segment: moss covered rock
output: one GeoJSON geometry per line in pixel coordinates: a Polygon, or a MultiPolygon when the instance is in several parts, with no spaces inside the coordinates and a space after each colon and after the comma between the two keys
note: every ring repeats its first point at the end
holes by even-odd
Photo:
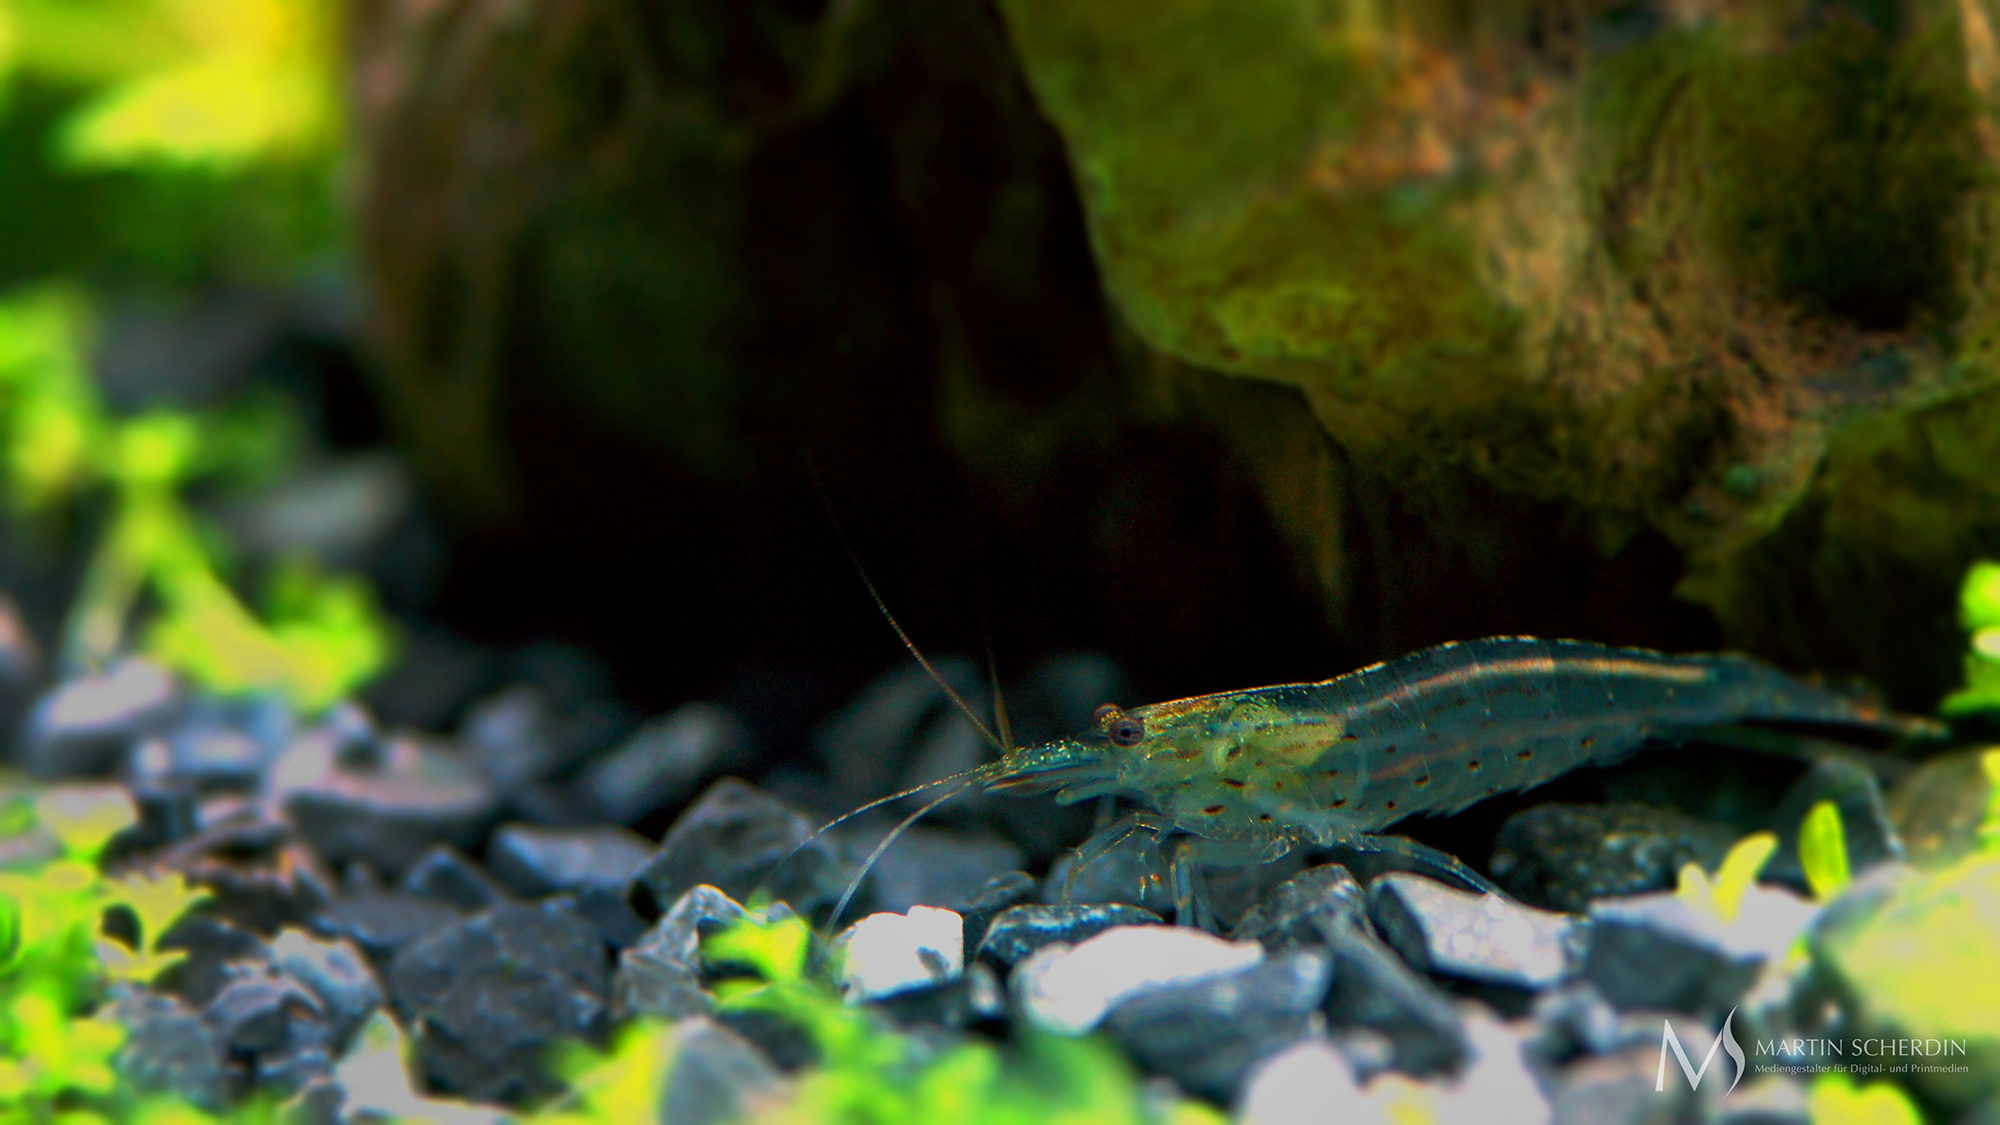
{"type": "MultiPolygon", "coordinates": [[[[1198,368],[1290,384],[1353,463],[1443,513],[1476,509],[1489,489],[1564,505],[1607,554],[1648,527],[1670,538],[1687,560],[1683,592],[1715,607],[1736,644],[1894,676],[1929,601],[1944,601],[1976,537],[2000,529],[1981,466],[1996,320],[1990,253],[1994,153],[1995,14],[1979,2],[1547,5],[1216,0],[1001,0],[1035,95],[1066,141],[1107,288],[1148,346],[1198,368]],[[1885,568],[1917,582],[1880,606],[1893,625],[1792,636],[1782,618],[1842,613],[1885,568]],[[1808,496],[1830,514],[1771,549],[1768,540],[1808,496]],[[1893,451],[1915,450],[1931,473],[1891,464],[1893,451]],[[1828,462],[1828,444],[1857,423],[1863,428],[1828,462]],[[1937,502],[1914,512],[1904,502],[1927,490],[1937,502]]],[[[1298,466],[1271,497],[1280,522],[1302,544],[1327,535],[1314,504],[1297,502],[1309,466],[1298,466]]],[[[1904,672],[1906,696],[1943,686],[1904,672]]]]}

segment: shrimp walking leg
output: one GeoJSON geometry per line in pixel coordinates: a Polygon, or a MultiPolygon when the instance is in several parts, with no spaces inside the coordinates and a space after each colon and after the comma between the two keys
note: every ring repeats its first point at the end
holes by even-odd
{"type": "Polygon", "coordinates": [[[1334,850],[1373,853],[1400,859],[1413,866],[1419,873],[1438,878],[1446,882],[1459,884],[1476,893],[1496,895],[1511,902],[1513,898],[1488,879],[1458,859],[1440,850],[1403,836],[1356,834],[1332,846],[1334,850]]]}

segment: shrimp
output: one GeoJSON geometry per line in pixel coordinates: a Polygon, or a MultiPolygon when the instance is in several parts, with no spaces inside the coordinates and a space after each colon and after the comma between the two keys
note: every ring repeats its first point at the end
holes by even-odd
{"type": "MultiPolygon", "coordinates": [[[[1100,854],[1136,830],[1178,839],[1169,868],[1178,913],[1213,924],[1193,890],[1193,866],[1250,864],[1277,859],[1304,845],[1395,852],[1493,894],[1499,890],[1453,857],[1381,831],[1414,814],[1450,815],[1493,795],[1535,787],[1583,765],[1611,763],[1650,741],[1683,741],[1701,728],[1750,721],[1846,725],[1910,734],[1934,729],[1801,681],[1751,658],[1724,654],[1678,655],[1569,640],[1497,637],[1444,644],[1330,679],[1215,693],[1125,710],[1107,704],[1085,735],[1010,749],[960,703],[968,718],[1002,751],[998,761],[918,788],[960,783],[916,816],[975,784],[1008,795],[1051,793],[1063,805],[1106,796],[1124,797],[1139,807],[1083,844],[1082,855],[1100,854]]],[[[882,839],[862,871],[914,820],[882,839]]],[[[836,920],[861,879],[859,875],[835,911],[836,920]]]]}

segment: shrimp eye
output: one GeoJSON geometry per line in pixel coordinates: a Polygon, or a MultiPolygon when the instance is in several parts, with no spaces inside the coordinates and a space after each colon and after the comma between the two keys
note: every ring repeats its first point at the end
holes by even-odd
{"type": "Polygon", "coordinates": [[[1105,703],[1094,710],[1092,724],[1101,729],[1106,728],[1110,721],[1122,715],[1122,709],[1115,704],[1105,703]]]}
{"type": "Polygon", "coordinates": [[[1121,715],[1111,721],[1107,732],[1114,743],[1121,746],[1134,746],[1145,739],[1145,729],[1143,723],[1135,717],[1121,715]]]}

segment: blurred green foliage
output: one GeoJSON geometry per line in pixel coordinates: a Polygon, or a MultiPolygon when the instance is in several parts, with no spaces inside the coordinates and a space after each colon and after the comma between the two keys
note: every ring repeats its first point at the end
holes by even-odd
{"type": "Polygon", "coordinates": [[[337,44],[338,5],[329,0],[0,0],[0,208],[37,219],[0,229],[0,285],[87,273],[130,281],[184,285],[221,276],[273,280],[339,245],[341,233],[335,183],[343,136],[337,44]]]}
{"type": "Polygon", "coordinates": [[[283,459],[281,417],[159,411],[121,420],[106,410],[88,376],[83,359],[89,304],[77,290],[44,287],[0,302],[0,451],[6,459],[0,480],[19,520],[43,514],[94,489],[110,493],[111,514],[71,612],[62,650],[68,666],[100,667],[125,648],[128,624],[144,593],[157,600],[142,641],[147,653],[216,691],[279,691],[306,711],[319,711],[385,667],[393,651],[392,633],[364,582],[319,574],[308,559],[290,560],[271,569],[261,618],[241,602],[219,573],[224,560],[215,536],[205,535],[181,497],[181,488],[203,477],[255,476],[283,459]]]}
{"type": "Polygon", "coordinates": [[[1815,898],[1822,902],[1832,901],[1850,883],[1851,873],[1843,822],[1838,808],[1831,800],[1822,800],[1812,806],[1801,825],[1798,849],[1802,867],[1815,898]]]}
{"type": "Polygon", "coordinates": [[[203,896],[179,877],[105,879],[94,861],[113,835],[135,819],[129,800],[120,790],[58,789],[32,794],[16,788],[4,796],[8,826],[19,831],[47,830],[60,842],[59,855],[0,871],[0,1121],[208,1120],[182,1107],[120,1089],[111,1064],[124,1039],[124,1030],[99,1008],[112,981],[144,982],[184,955],[156,948],[170,923],[203,896]],[[101,935],[105,913],[115,908],[127,911],[138,928],[131,945],[101,935]]]}
{"type": "MultiPolygon", "coordinates": [[[[1027,1032],[1011,1050],[976,1040],[931,1053],[862,1007],[845,1003],[807,971],[813,936],[801,918],[756,915],[702,942],[705,957],[753,969],[755,975],[717,983],[718,1010],[770,1012],[806,1030],[820,1051],[820,1065],[799,1076],[789,1101],[751,1116],[753,1122],[864,1125],[942,1120],[973,1125],[1039,1125],[1045,1123],[1216,1125],[1226,1118],[1198,1102],[1150,1100],[1117,1050],[1098,1040],[1027,1032]]],[[[572,1048],[563,1054],[557,1068],[579,1092],[579,1104],[536,1119],[542,1125],[651,1119],[671,1070],[670,1028],[642,1022],[628,1030],[608,1056],[572,1048]]]]}
{"type": "Polygon", "coordinates": [[[1971,565],[1961,586],[1959,615],[1961,625],[1972,634],[1970,647],[1965,657],[1965,686],[1947,697],[1941,705],[1942,714],[1953,715],[2000,709],[2000,562],[1982,560],[1971,565]]]}

